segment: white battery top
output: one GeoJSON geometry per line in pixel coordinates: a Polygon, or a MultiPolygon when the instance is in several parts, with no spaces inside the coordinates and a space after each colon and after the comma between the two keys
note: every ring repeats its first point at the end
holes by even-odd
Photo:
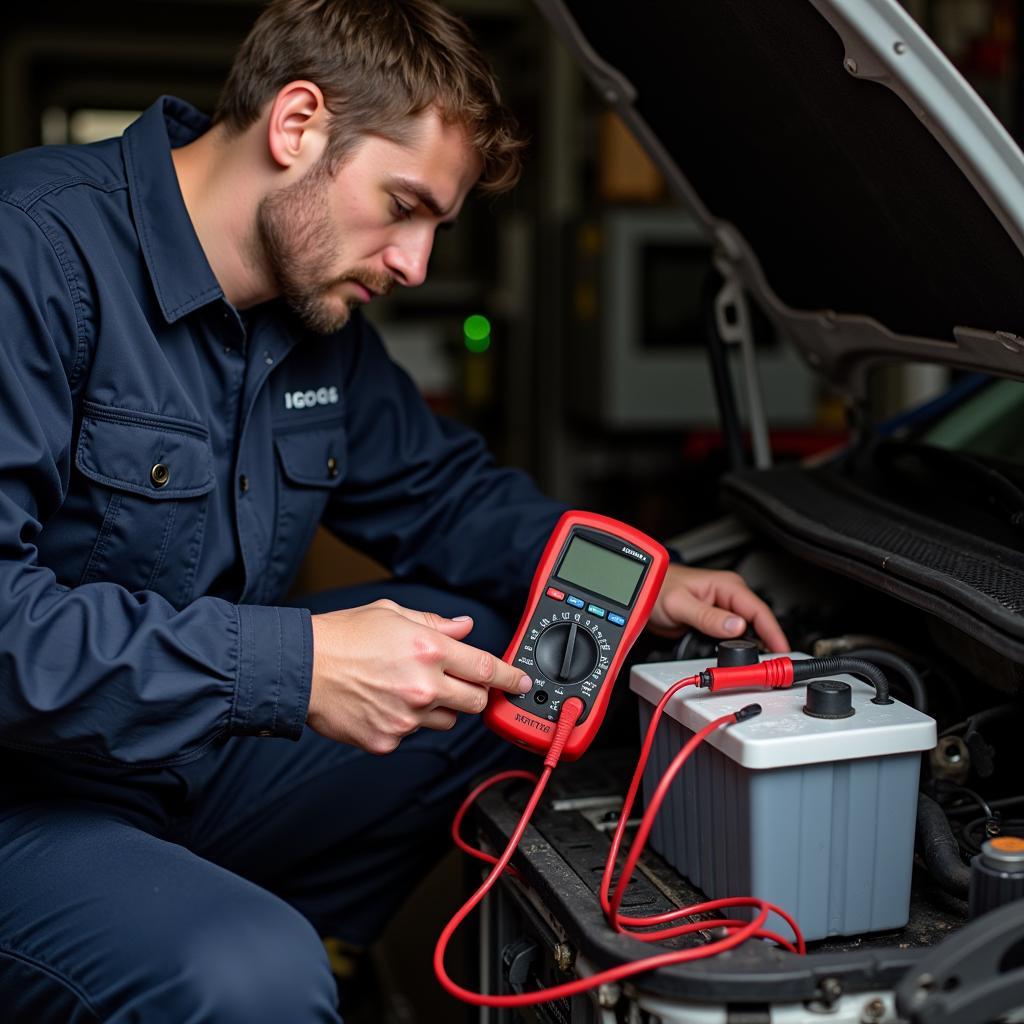
{"type": "MultiPolygon", "coordinates": [[[[716,730],[705,740],[745,768],[763,769],[891,755],[931,749],[937,741],[935,720],[900,701],[887,705],[873,705],[874,687],[852,676],[838,673],[826,676],[851,684],[854,715],[836,720],[811,717],[803,712],[806,682],[779,690],[737,689],[715,693],[696,687],[686,687],[672,698],[664,713],[691,731],[698,731],[714,719],[755,702],[763,708],[760,716],[716,730]]],[[[629,688],[654,707],[674,682],[716,665],[713,659],[704,659],[637,665],[632,669],[629,688]]],[[[805,653],[788,654],[793,660],[808,658],[805,653]]],[[[764,655],[761,660],[777,655],[764,655]]]]}

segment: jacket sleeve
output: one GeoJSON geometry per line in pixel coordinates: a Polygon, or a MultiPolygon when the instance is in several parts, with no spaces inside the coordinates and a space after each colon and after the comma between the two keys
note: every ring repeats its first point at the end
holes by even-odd
{"type": "Polygon", "coordinates": [[[66,496],[71,468],[75,390],[88,364],[88,307],[61,244],[25,210],[0,199],[0,747],[133,766],[177,765],[199,757],[212,743],[232,732],[298,737],[303,724],[311,676],[312,638],[308,612],[297,609],[242,607],[214,598],[201,598],[179,611],[154,592],[132,593],[110,582],[67,587],[38,559],[37,538],[66,496]]]}
{"type": "Polygon", "coordinates": [[[353,546],[368,553],[401,576],[422,578],[475,596],[513,615],[520,612],[538,559],[564,505],[544,496],[524,472],[496,466],[481,437],[466,427],[432,412],[407,374],[390,360],[373,328],[357,314],[345,338],[348,465],[341,485],[325,513],[324,525],[353,546]]]}

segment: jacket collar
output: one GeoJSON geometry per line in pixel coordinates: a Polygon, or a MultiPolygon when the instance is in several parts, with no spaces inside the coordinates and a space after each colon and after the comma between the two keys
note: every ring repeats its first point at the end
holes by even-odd
{"type": "Polygon", "coordinates": [[[183,200],[171,156],[172,149],[195,139],[209,128],[210,119],[182,99],[163,95],[125,131],[122,142],[131,203],[141,247],[160,307],[169,324],[215,300],[223,298],[223,291],[211,268],[197,236],[183,200]]]}

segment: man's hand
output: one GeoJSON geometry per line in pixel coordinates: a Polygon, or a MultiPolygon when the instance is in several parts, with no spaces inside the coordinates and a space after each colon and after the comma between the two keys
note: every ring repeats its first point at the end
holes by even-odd
{"type": "Polygon", "coordinates": [[[710,636],[724,639],[742,635],[749,622],[771,652],[784,652],[790,650],[788,642],[775,617],[764,601],[751,591],[741,576],[733,572],[695,568],[671,564],[649,620],[651,630],[661,635],[677,635],[690,626],[710,636]]]}
{"type": "Polygon", "coordinates": [[[517,694],[529,688],[529,680],[522,673],[488,653],[460,642],[474,625],[470,618],[446,619],[435,614],[407,609],[385,599],[366,606],[313,616],[313,676],[307,723],[320,734],[379,755],[393,751],[404,737],[422,727],[446,731],[455,725],[457,712],[480,713],[486,708],[490,687],[517,694]]]}

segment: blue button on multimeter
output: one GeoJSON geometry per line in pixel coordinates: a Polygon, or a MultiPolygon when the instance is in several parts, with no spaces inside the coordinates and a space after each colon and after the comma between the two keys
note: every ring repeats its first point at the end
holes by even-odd
{"type": "Polygon", "coordinates": [[[608,615],[608,621],[616,625],[621,626],[625,626],[625,618],[620,615],[610,612],[608,615]]]}
{"type": "Polygon", "coordinates": [[[569,595],[566,599],[566,602],[575,607],[579,608],[583,608],[585,603],[583,600],[573,595],[569,595]]]}

